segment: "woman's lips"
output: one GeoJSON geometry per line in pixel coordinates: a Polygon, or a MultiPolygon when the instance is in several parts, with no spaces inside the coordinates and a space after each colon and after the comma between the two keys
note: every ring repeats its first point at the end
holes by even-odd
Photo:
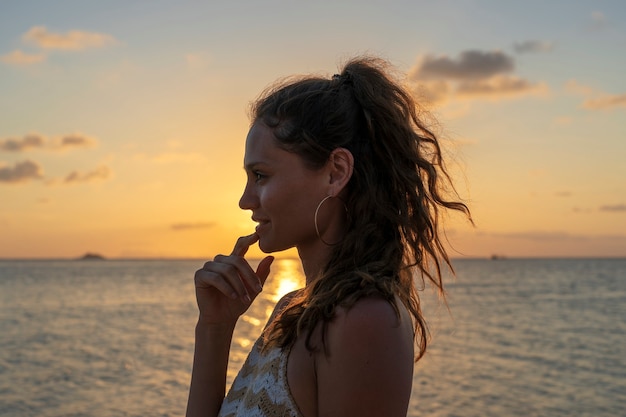
{"type": "Polygon", "coordinates": [[[265,220],[257,219],[253,218],[253,221],[257,222],[256,231],[259,232],[260,232],[269,225],[269,221],[265,220]]]}

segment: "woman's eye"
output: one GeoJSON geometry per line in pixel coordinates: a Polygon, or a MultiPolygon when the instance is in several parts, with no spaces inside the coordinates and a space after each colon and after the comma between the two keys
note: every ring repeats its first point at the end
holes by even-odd
{"type": "Polygon", "coordinates": [[[256,181],[259,181],[265,178],[265,175],[262,174],[258,172],[254,172],[254,176],[256,181]]]}

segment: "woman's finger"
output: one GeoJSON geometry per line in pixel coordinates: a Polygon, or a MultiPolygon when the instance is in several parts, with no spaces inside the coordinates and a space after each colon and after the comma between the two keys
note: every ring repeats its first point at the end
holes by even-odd
{"type": "Polygon", "coordinates": [[[243,257],[247,252],[251,245],[258,241],[259,237],[256,233],[246,236],[240,237],[237,241],[231,255],[243,257]]]}
{"type": "Polygon", "coordinates": [[[247,252],[250,246],[258,240],[258,235],[255,233],[241,237],[237,241],[230,256],[218,255],[213,260],[205,263],[202,269],[196,272],[196,287],[210,287],[212,286],[230,298],[240,298],[245,302],[251,302],[251,299],[262,290],[262,284],[269,273],[269,264],[266,257],[262,262],[267,265],[257,269],[262,272],[260,276],[253,270],[249,264],[243,257],[247,252]]]}
{"type": "Polygon", "coordinates": [[[204,268],[199,270],[195,272],[194,279],[196,288],[215,288],[222,293],[228,297],[235,299],[239,296],[237,292],[228,281],[224,279],[221,275],[212,271],[208,271],[204,268]]]}
{"type": "Polygon", "coordinates": [[[218,255],[213,262],[205,264],[205,270],[212,272],[228,283],[238,296],[244,300],[249,301],[250,295],[243,280],[245,275],[252,275],[252,278],[245,278],[254,282],[258,282],[258,279],[248,264],[241,258],[230,256],[218,255]]]}
{"type": "Polygon", "coordinates": [[[243,281],[246,286],[256,294],[262,290],[262,281],[260,278],[250,265],[244,258],[237,256],[228,256],[218,255],[215,259],[216,262],[231,265],[236,268],[239,276],[243,281]]]}
{"type": "Polygon", "coordinates": [[[256,275],[260,281],[261,285],[262,286],[265,282],[270,272],[270,267],[273,261],[274,261],[274,257],[272,256],[267,256],[260,262],[257,268],[256,275]]]}

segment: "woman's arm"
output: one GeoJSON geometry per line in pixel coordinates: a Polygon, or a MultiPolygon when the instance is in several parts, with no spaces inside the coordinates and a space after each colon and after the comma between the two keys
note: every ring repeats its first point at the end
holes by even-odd
{"type": "Polygon", "coordinates": [[[406,309],[399,303],[401,315],[399,320],[394,309],[387,301],[377,298],[368,298],[359,301],[350,309],[338,309],[337,316],[328,326],[326,339],[328,350],[328,356],[321,351],[317,354],[317,364],[318,410],[320,416],[329,417],[365,417],[370,416],[405,417],[411,393],[413,375],[414,353],[413,327],[406,309]]]}
{"type": "Polygon", "coordinates": [[[260,291],[269,273],[273,257],[266,257],[259,264],[255,272],[243,257],[250,246],[258,240],[258,236],[253,234],[239,239],[231,255],[227,256],[219,255],[211,262],[207,262],[195,275],[196,296],[199,310],[199,317],[195,332],[195,344],[193,368],[186,417],[213,417],[218,415],[224,396],[230,344],[237,319],[247,310],[260,291]]]}
{"type": "Polygon", "coordinates": [[[195,330],[195,343],[193,367],[186,416],[217,416],[225,394],[225,389],[229,352],[234,326],[226,326],[206,325],[199,321],[195,330]]]}

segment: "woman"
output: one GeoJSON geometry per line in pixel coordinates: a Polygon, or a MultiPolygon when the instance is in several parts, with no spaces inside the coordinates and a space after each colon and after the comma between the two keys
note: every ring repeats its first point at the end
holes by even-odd
{"type": "Polygon", "coordinates": [[[308,77],[289,80],[271,88],[253,105],[251,128],[247,137],[244,160],[248,180],[239,204],[259,224],[253,234],[239,238],[230,256],[218,255],[194,275],[200,316],[196,329],[195,353],[187,416],[405,416],[410,398],[414,361],[424,354],[427,343],[427,331],[415,285],[416,278],[427,279],[443,292],[440,263],[450,263],[439,234],[439,210],[452,209],[470,214],[465,204],[445,198],[443,180],[449,185],[437,139],[419,120],[415,103],[405,89],[391,77],[386,61],[365,57],[352,60],[333,78],[308,77]],[[229,349],[235,323],[262,289],[274,258],[267,256],[254,271],[244,257],[250,245],[257,243],[265,254],[296,247],[306,276],[306,286],[279,301],[268,323],[227,395],[224,399],[229,349]]]}

